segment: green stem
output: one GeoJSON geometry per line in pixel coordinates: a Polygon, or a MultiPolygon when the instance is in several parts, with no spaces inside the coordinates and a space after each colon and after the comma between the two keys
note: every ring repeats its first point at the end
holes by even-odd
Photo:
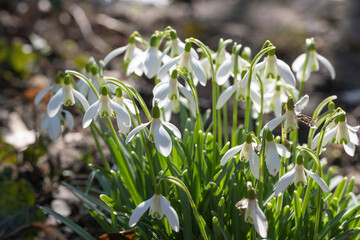
{"type": "Polygon", "coordinates": [[[230,146],[235,147],[237,144],[237,138],[236,131],[237,133],[237,128],[238,108],[238,102],[236,98],[236,96],[234,96],[233,111],[233,115],[232,132],[232,145],[230,146]]]}
{"type": "Polygon", "coordinates": [[[264,91],[263,84],[260,77],[257,74],[257,79],[259,83],[260,87],[260,91],[261,101],[260,112],[257,121],[257,136],[261,136],[260,135],[262,129],[263,117],[264,101],[264,91]]]}
{"type": "Polygon", "coordinates": [[[103,161],[104,167],[108,170],[112,169],[111,168],[104,154],[103,153],[102,148],[100,144],[96,135],[96,133],[93,125],[95,124],[91,124],[90,126],[91,132],[95,141],[96,146],[98,150],[103,161]]]}

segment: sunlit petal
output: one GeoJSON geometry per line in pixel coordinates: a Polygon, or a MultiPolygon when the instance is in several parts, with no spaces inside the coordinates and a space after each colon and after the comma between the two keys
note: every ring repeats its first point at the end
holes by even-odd
{"type": "Polygon", "coordinates": [[[306,54],[304,53],[300,55],[294,60],[294,62],[292,64],[292,69],[295,73],[296,72],[302,71],[303,66],[305,62],[306,54]]]}
{"type": "Polygon", "coordinates": [[[306,107],[309,101],[309,97],[307,94],[305,95],[297,102],[296,101],[295,108],[295,113],[298,114],[306,107]]]}
{"type": "Polygon", "coordinates": [[[218,85],[223,85],[229,78],[231,70],[233,66],[233,59],[231,58],[227,58],[224,62],[218,69],[216,75],[216,81],[218,85]]]}
{"type": "Polygon", "coordinates": [[[205,86],[207,82],[207,80],[205,72],[200,63],[198,60],[191,58],[190,59],[190,64],[195,74],[199,81],[202,86],[205,86]]]}
{"type": "Polygon", "coordinates": [[[179,232],[179,219],[177,214],[173,207],[171,207],[170,203],[165,197],[161,196],[161,205],[163,212],[167,219],[171,227],[175,232],[179,232]]]}
{"type": "Polygon", "coordinates": [[[226,152],[222,158],[220,163],[222,164],[220,165],[224,165],[233,157],[242,149],[243,145],[242,143],[240,146],[237,146],[230,149],[226,152]]]}
{"type": "Polygon", "coordinates": [[[279,155],[285,158],[289,158],[291,155],[291,154],[287,148],[281,144],[275,143],[276,148],[279,155]]]}
{"type": "Polygon", "coordinates": [[[334,80],[336,76],[335,70],[331,63],[324,57],[319,54],[316,54],[317,59],[327,68],[330,73],[331,78],[334,80]]]}
{"type": "Polygon", "coordinates": [[[259,180],[259,156],[255,153],[253,149],[250,149],[249,154],[249,163],[251,172],[254,177],[259,180]]]}
{"type": "Polygon", "coordinates": [[[87,111],[88,107],[89,109],[89,104],[86,99],[81,93],[74,89],[72,89],[72,91],[77,100],[79,100],[80,104],[81,104],[85,111],[87,111]]]}
{"type": "Polygon", "coordinates": [[[237,90],[238,84],[238,83],[235,84],[225,89],[226,90],[222,92],[219,97],[216,105],[216,109],[219,109],[223,107],[224,105],[231,97],[235,92],[237,90]]]}
{"type": "Polygon", "coordinates": [[[286,114],[285,114],[281,116],[273,119],[266,124],[265,123],[264,130],[265,128],[265,127],[269,129],[271,131],[275,129],[279,124],[285,120],[286,114]]]}
{"type": "Polygon", "coordinates": [[[321,189],[325,192],[329,192],[329,189],[327,185],[323,179],[316,174],[304,168],[304,171],[313,179],[317,182],[321,189]]]}
{"type": "Polygon", "coordinates": [[[296,172],[295,166],[294,168],[289,171],[283,176],[280,178],[276,186],[275,191],[275,196],[278,197],[282,195],[287,188],[292,182],[295,176],[296,172]]]}
{"type": "Polygon", "coordinates": [[[114,100],[109,99],[109,102],[112,109],[116,114],[116,118],[119,119],[120,119],[120,121],[124,123],[125,126],[129,126],[130,128],[131,123],[131,119],[129,114],[126,109],[113,101],[114,100]]]}
{"type": "Polygon", "coordinates": [[[54,141],[60,137],[61,133],[61,123],[59,118],[56,114],[55,116],[49,119],[48,126],[48,134],[50,138],[50,139],[54,141]]]}
{"type": "Polygon", "coordinates": [[[129,220],[129,226],[131,227],[135,226],[137,222],[138,222],[141,217],[147,210],[151,205],[154,199],[155,195],[153,197],[141,203],[136,207],[131,216],[129,220]]]}
{"type": "Polygon", "coordinates": [[[83,118],[82,124],[83,128],[85,128],[89,126],[92,121],[96,116],[98,112],[100,104],[100,100],[99,100],[93,104],[89,107],[85,114],[83,118]]]}
{"type": "Polygon", "coordinates": [[[61,106],[63,103],[65,93],[63,88],[60,88],[57,93],[51,98],[47,107],[47,112],[50,118],[54,117],[59,111],[61,106]]]}
{"type": "Polygon", "coordinates": [[[158,118],[155,124],[154,135],[154,139],[155,145],[157,149],[163,156],[167,157],[171,153],[172,147],[172,143],[170,135],[167,132],[162,125],[160,120],[158,118]]]}
{"type": "Polygon", "coordinates": [[[106,56],[103,61],[104,63],[104,67],[114,58],[120,55],[125,52],[125,51],[128,47],[128,45],[127,45],[125,46],[124,46],[117,48],[112,51],[107,55],[106,56]]]}
{"type": "Polygon", "coordinates": [[[74,120],[73,116],[70,112],[66,110],[62,110],[63,113],[64,111],[66,121],[67,121],[68,126],[69,130],[72,130],[74,126],[74,120]]]}
{"type": "Polygon", "coordinates": [[[177,63],[179,63],[182,56],[182,54],[172,59],[163,65],[160,69],[157,76],[159,77],[157,78],[162,78],[166,76],[168,73],[169,75],[169,70],[177,63]]]}
{"type": "Polygon", "coordinates": [[[266,144],[266,162],[269,173],[274,177],[277,175],[280,169],[281,165],[281,161],[276,148],[274,141],[268,141],[266,144]]]}
{"type": "Polygon", "coordinates": [[[161,123],[171,130],[176,137],[180,139],[181,139],[181,133],[177,127],[171,123],[167,122],[165,122],[165,121],[161,123]]]}
{"type": "Polygon", "coordinates": [[[150,120],[150,122],[141,124],[132,130],[128,135],[125,142],[126,142],[127,145],[137,133],[148,126],[151,122],[150,120]]]}
{"type": "Polygon", "coordinates": [[[295,87],[296,83],[295,77],[291,71],[290,67],[284,62],[282,60],[276,59],[275,63],[277,67],[278,71],[280,75],[286,83],[293,87],[295,87]]]}
{"type": "Polygon", "coordinates": [[[34,100],[34,104],[37,105],[43,98],[48,92],[54,89],[54,86],[49,86],[51,87],[48,87],[39,92],[36,96],[34,100]]]}
{"type": "Polygon", "coordinates": [[[347,144],[343,144],[345,152],[350,156],[353,157],[355,153],[355,149],[356,147],[354,143],[348,142],[347,144]]]}
{"type": "Polygon", "coordinates": [[[254,225],[256,230],[261,237],[265,238],[267,237],[268,223],[267,219],[266,219],[265,215],[258,205],[257,200],[249,200],[252,201],[256,201],[253,206],[253,213],[252,211],[253,223],[254,225]]]}

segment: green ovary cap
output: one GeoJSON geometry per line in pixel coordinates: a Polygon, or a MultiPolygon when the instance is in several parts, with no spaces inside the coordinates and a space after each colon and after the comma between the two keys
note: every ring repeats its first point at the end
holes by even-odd
{"type": "Polygon", "coordinates": [[[334,110],[336,107],[334,102],[333,101],[329,101],[331,102],[328,104],[328,110],[334,110]]]}
{"type": "Polygon", "coordinates": [[[248,134],[246,138],[246,142],[247,144],[251,144],[252,142],[252,138],[251,134],[248,134]]]}
{"type": "Polygon", "coordinates": [[[91,72],[91,66],[92,68],[91,63],[87,63],[85,66],[86,72],[89,73],[91,72]]]}
{"type": "Polygon", "coordinates": [[[298,155],[296,164],[299,165],[303,165],[303,157],[300,153],[300,155],[298,155]]]}
{"type": "Polygon", "coordinates": [[[96,75],[97,74],[99,70],[97,66],[95,64],[93,67],[92,65],[91,71],[93,75],[96,75]]]}
{"type": "Polygon", "coordinates": [[[103,86],[101,90],[102,96],[107,96],[108,94],[108,90],[106,86],[103,86]]]}
{"type": "Polygon", "coordinates": [[[71,80],[70,75],[66,75],[65,78],[65,82],[64,80],[65,85],[70,85],[71,84],[71,80]]]}
{"type": "Polygon", "coordinates": [[[153,106],[152,110],[152,114],[153,118],[158,118],[156,119],[160,118],[160,110],[158,106],[156,105],[154,106],[153,106]]]}
{"type": "Polygon", "coordinates": [[[267,131],[266,140],[269,141],[273,141],[274,140],[272,132],[269,130],[267,131]]]}
{"type": "Polygon", "coordinates": [[[287,105],[287,110],[292,111],[294,110],[294,103],[293,99],[289,96],[288,98],[287,105]]]}
{"type": "Polygon", "coordinates": [[[176,79],[178,74],[176,69],[172,71],[171,76],[172,79],[176,79]]]}
{"type": "Polygon", "coordinates": [[[156,184],[155,189],[155,194],[157,195],[161,195],[162,193],[162,188],[161,184],[157,183],[159,184],[156,184]]]}
{"type": "Polygon", "coordinates": [[[121,98],[123,94],[122,93],[122,89],[121,88],[117,88],[116,90],[116,94],[115,92],[117,98],[121,98]]]}
{"type": "Polygon", "coordinates": [[[129,38],[129,44],[135,44],[135,36],[133,33],[129,38]]]}
{"type": "Polygon", "coordinates": [[[177,39],[177,35],[175,30],[171,30],[170,33],[171,40],[176,40],[177,39]]]}
{"type": "Polygon", "coordinates": [[[253,200],[257,199],[256,198],[256,194],[254,190],[255,189],[250,188],[252,189],[248,190],[248,199],[253,200]]]}
{"type": "Polygon", "coordinates": [[[157,45],[158,39],[156,35],[152,35],[151,39],[150,40],[150,46],[152,47],[156,47],[157,45]]]}
{"type": "Polygon", "coordinates": [[[191,42],[186,42],[185,47],[185,52],[190,52],[191,48],[191,42]]]}
{"type": "Polygon", "coordinates": [[[274,56],[275,54],[275,49],[273,49],[268,52],[268,56],[274,56]]]}
{"type": "Polygon", "coordinates": [[[345,122],[346,119],[345,114],[341,114],[338,118],[339,121],[341,122],[345,122]]]}

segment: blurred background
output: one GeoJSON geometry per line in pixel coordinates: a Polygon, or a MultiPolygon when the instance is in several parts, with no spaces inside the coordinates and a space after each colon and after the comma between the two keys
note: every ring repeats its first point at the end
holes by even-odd
{"type": "MultiPolygon", "coordinates": [[[[339,97],[335,104],[346,110],[349,125],[359,125],[360,109],[360,0],[352,0],[213,0],[89,0],[85,1],[57,0],[0,0],[0,190],[0,239],[77,239],[76,235],[68,228],[37,210],[36,205],[50,206],[64,216],[68,217],[87,229],[95,236],[103,234],[100,227],[90,216],[70,190],[63,186],[61,182],[85,186],[90,172],[87,164],[99,161],[94,143],[90,136],[89,129],[82,130],[80,112],[71,108],[76,122],[75,129],[52,142],[45,136],[40,135],[39,122],[42,115],[46,110],[46,100],[34,107],[33,100],[37,93],[53,83],[57,72],[72,69],[81,72],[91,55],[97,62],[113,49],[127,44],[129,35],[136,30],[147,39],[156,30],[161,30],[170,25],[175,29],[182,40],[191,37],[197,38],[216,51],[219,38],[231,39],[252,49],[253,54],[257,53],[265,41],[269,40],[277,47],[276,55],[290,65],[296,57],[305,51],[305,38],[315,37],[317,52],[329,59],[336,69],[336,80],[332,81],[328,72],[322,65],[319,72],[313,73],[304,90],[310,97],[310,103],[305,112],[310,115],[317,105],[325,98],[334,94],[339,97]]],[[[354,158],[350,157],[339,147],[329,146],[328,163],[337,166],[335,170],[342,176],[357,176],[355,192],[359,193],[360,179],[359,148],[354,158]]],[[[152,84],[149,80],[129,78],[122,73],[119,61],[113,60],[106,75],[116,77],[133,85],[147,99],[151,99],[152,84]]],[[[210,103],[205,100],[208,91],[201,89],[204,110],[210,103]]]]}

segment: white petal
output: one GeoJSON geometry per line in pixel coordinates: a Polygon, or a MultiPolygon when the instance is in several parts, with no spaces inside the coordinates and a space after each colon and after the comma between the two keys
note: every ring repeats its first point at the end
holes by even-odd
{"type": "Polygon", "coordinates": [[[85,128],[89,126],[92,121],[96,116],[98,112],[100,104],[100,100],[99,100],[94,103],[94,104],[89,107],[85,114],[83,118],[82,124],[83,128],[85,128]]]}
{"type": "Polygon", "coordinates": [[[274,106],[274,112],[276,117],[280,117],[281,116],[282,108],[282,102],[280,98],[281,97],[279,97],[275,99],[274,106]]]}
{"type": "Polygon", "coordinates": [[[276,186],[275,191],[275,196],[277,197],[281,196],[286,189],[292,182],[295,176],[296,172],[295,166],[294,168],[289,171],[283,176],[280,178],[276,186]]]}
{"type": "Polygon", "coordinates": [[[327,128],[324,135],[323,139],[322,146],[324,146],[334,138],[336,134],[338,127],[338,125],[337,125],[331,129],[330,127],[327,128]]]}
{"type": "Polygon", "coordinates": [[[190,103],[191,108],[194,112],[196,109],[196,105],[195,100],[193,95],[187,88],[180,84],[178,84],[178,86],[180,90],[189,101],[190,103]]]}
{"type": "Polygon", "coordinates": [[[298,114],[306,107],[309,101],[309,97],[307,94],[305,95],[297,102],[296,103],[294,107],[295,107],[295,113],[298,114]]]}
{"type": "Polygon", "coordinates": [[[321,189],[325,192],[329,192],[329,189],[327,185],[321,177],[320,177],[316,174],[304,168],[305,172],[312,178],[317,182],[321,189]]]}
{"type": "Polygon", "coordinates": [[[240,146],[237,146],[230,149],[226,152],[222,158],[220,163],[222,164],[220,165],[224,165],[233,157],[242,149],[243,145],[242,143],[240,146]]]}
{"type": "Polygon", "coordinates": [[[128,47],[128,45],[124,46],[117,48],[112,51],[105,57],[103,61],[104,63],[104,67],[114,58],[122,54],[128,47]]]}
{"type": "Polygon", "coordinates": [[[36,96],[34,100],[34,104],[37,105],[43,98],[48,92],[54,89],[54,86],[49,86],[51,87],[48,87],[39,92],[36,96]]]}
{"type": "Polygon", "coordinates": [[[289,158],[291,155],[291,154],[287,148],[281,144],[279,144],[275,143],[276,148],[279,155],[285,158],[289,158]]]}
{"type": "Polygon", "coordinates": [[[146,76],[146,77],[150,79],[154,77],[158,72],[161,64],[161,60],[159,56],[158,55],[158,50],[154,47],[150,47],[150,48],[146,57],[144,61],[144,73],[146,76]]]}
{"type": "MultiPolygon", "coordinates": [[[[133,58],[130,62],[128,66],[126,71],[126,75],[130,75],[132,73],[136,71],[143,62],[144,56],[145,58],[146,51],[142,53],[133,58]]],[[[141,72],[140,76],[142,74],[141,72]]]]}
{"type": "Polygon", "coordinates": [[[77,100],[79,100],[79,101],[84,109],[86,112],[89,107],[89,104],[84,96],[79,92],[74,89],[72,89],[72,91],[77,100]]]}
{"type": "Polygon", "coordinates": [[[277,175],[280,169],[281,165],[281,161],[277,151],[276,148],[274,141],[272,141],[266,143],[266,162],[269,173],[274,177],[277,175]]]}
{"type": "Polygon", "coordinates": [[[191,56],[190,60],[190,64],[195,74],[199,81],[202,86],[206,86],[207,80],[205,72],[203,68],[198,60],[194,59],[191,56]]]}
{"type": "MultiPolygon", "coordinates": [[[[254,69],[253,74],[253,75],[255,74],[261,69],[265,66],[266,62],[267,61],[262,61],[262,62],[257,64],[254,69]]],[[[248,70],[247,72],[243,78],[241,82],[241,87],[243,87],[247,86],[248,82],[249,72],[248,70]]]]}
{"type": "Polygon", "coordinates": [[[160,69],[158,73],[158,78],[162,78],[166,76],[171,68],[177,63],[179,62],[183,54],[180,55],[172,59],[163,65],[160,69]]]}
{"type": "Polygon", "coordinates": [[[264,127],[264,128],[266,127],[271,131],[275,129],[281,122],[283,122],[286,116],[286,114],[283,115],[277,118],[275,118],[268,122],[264,127]]]}
{"type": "Polygon", "coordinates": [[[280,75],[286,83],[293,87],[295,87],[296,83],[295,77],[291,71],[290,67],[284,62],[282,60],[276,59],[275,63],[277,67],[278,71],[280,75]]]}
{"type": "Polygon", "coordinates": [[[167,122],[165,122],[165,121],[161,123],[164,125],[172,131],[175,136],[179,139],[181,139],[181,133],[177,127],[171,123],[167,122]]]}
{"type": "Polygon", "coordinates": [[[129,227],[131,227],[135,226],[138,221],[141,217],[147,210],[151,205],[155,196],[155,194],[153,197],[141,203],[136,207],[131,216],[129,220],[129,227]]]}
{"type": "Polygon", "coordinates": [[[253,200],[251,201],[256,201],[254,204],[252,214],[253,222],[256,230],[261,237],[265,238],[267,237],[268,223],[266,218],[264,214],[258,205],[257,200],[253,200]]]}
{"type": "Polygon", "coordinates": [[[129,99],[124,98],[123,100],[126,105],[131,113],[134,115],[136,114],[135,106],[133,102],[129,99]]]}
{"type": "Polygon", "coordinates": [[[172,147],[172,143],[170,135],[167,132],[162,125],[160,119],[154,119],[158,121],[155,122],[154,137],[154,139],[155,145],[157,149],[163,156],[167,157],[171,153],[172,147]]]}
{"type": "Polygon", "coordinates": [[[346,127],[351,131],[355,133],[356,132],[359,130],[360,126],[359,125],[357,126],[351,126],[346,123],[346,127]]]}
{"type": "Polygon", "coordinates": [[[252,148],[249,152],[249,163],[251,172],[254,177],[259,180],[259,156],[255,153],[253,149],[252,148]]]}
{"type": "Polygon", "coordinates": [[[65,118],[67,122],[69,130],[72,130],[74,126],[74,120],[73,116],[70,112],[66,110],[62,110],[63,113],[65,113],[65,118]]]}
{"type": "Polygon", "coordinates": [[[161,196],[161,205],[163,212],[167,219],[171,227],[175,232],[179,232],[179,221],[178,216],[175,210],[171,207],[170,203],[165,197],[161,196]]]}
{"type": "Polygon", "coordinates": [[[349,138],[350,142],[356,145],[359,145],[359,139],[356,133],[357,132],[353,132],[349,130],[348,129],[349,138]]]}
{"type": "Polygon", "coordinates": [[[55,141],[60,136],[61,132],[61,123],[59,118],[56,114],[55,116],[49,119],[48,128],[48,134],[51,140],[55,141]]]}
{"type": "Polygon", "coordinates": [[[219,97],[216,105],[216,109],[221,109],[224,105],[230,98],[235,92],[237,90],[238,84],[238,83],[235,84],[227,88],[226,89],[226,90],[221,93],[219,97]]]}
{"type": "MultiPolygon", "coordinates": [[[[154,101],[158,100],[163,101],[167,98],[170,92],[171,86],[170,87],[170,82],[166,81],[162,82],[161,82],[156,85],[153,90],[154,100],[154,101]]],[[[164,106],[159,106],[159,108],[162,108],[164,106]]]]}
{"type": "Polygon", "coordinates": [[[51,98],[47,107],[47,112],[50,118],[54,117],[59,111],[60,108],[63,103],[65,93],[63,88],[60,88],[57,93],[51,98]]]}
{"type": "Polygon", "coordinates": [[[114,100],[109,99],[109,102],[112,109],[116,114],[116,118],[123,122],[125,126],[131,126],[131,119],[129,114],[126,109],[113,101],[114,100]]]}
{"type": "Polygon", "coordinates": [[[50,119],[48,115],[46,113],[42,118],[40,122],[40,129],[42,130],[46,130],[48,127],[49,123],[49,119],[50,119]]]}
{"type": "Polygon", "coordinates": [[[118,128],[121,133],[126,134],[128,133],[131,126],[131,124],[129,125],[127,125],[118,118],[116,118],[118,128]]]}
{"type": "MultiPolygon", "coordinates": [[[[320,132],[316,134],[311,143],[311,149],[313,149],[317,148],[318,143],[320,134],[320,132]]],[[[324,145],[324,140],[323,142],[323,147],[324,145]]]]}
{"type": "Polygon", "coordinates": [[[336,76],[335,70],[331,63],[324,57],[319,54],[316,54],[317,59],[329,70],[330,74],[332,79],[334,80],[336,76]]]}
{"type": "Polygon", "coordinates": [[[218,69],[217,73],[216,74],[216,81],[218,85],[223,85],[228,79],[230,75],[230,74],[233,64],[232,58],[229,58],[224,61],[224,62],[218,69]]]}
{"type": "Polygon", "coordinates": [[[354,144],[350,142],[347,143],[349,144],[343,144],[345,152],[350,156],[353,157],[355,152],[355,144],[354,144]]]}
{"type": "Polygon", "coordinates": [[[294,60],[294,62],[292,64],[292,69],[294,72],[298,72],[301,71],[302,73],[302,68],[305,62],[306,54],[304,53],[300,55],[294,60]]]}
{"type": "Polygon", "coordinates": [[[141,124],[132,130],[128,135],[125,142],[126,142],[127,145],[135,135],[141,130],[147,127],[151,122],[150,120],[150,122],[141,124]]]}

